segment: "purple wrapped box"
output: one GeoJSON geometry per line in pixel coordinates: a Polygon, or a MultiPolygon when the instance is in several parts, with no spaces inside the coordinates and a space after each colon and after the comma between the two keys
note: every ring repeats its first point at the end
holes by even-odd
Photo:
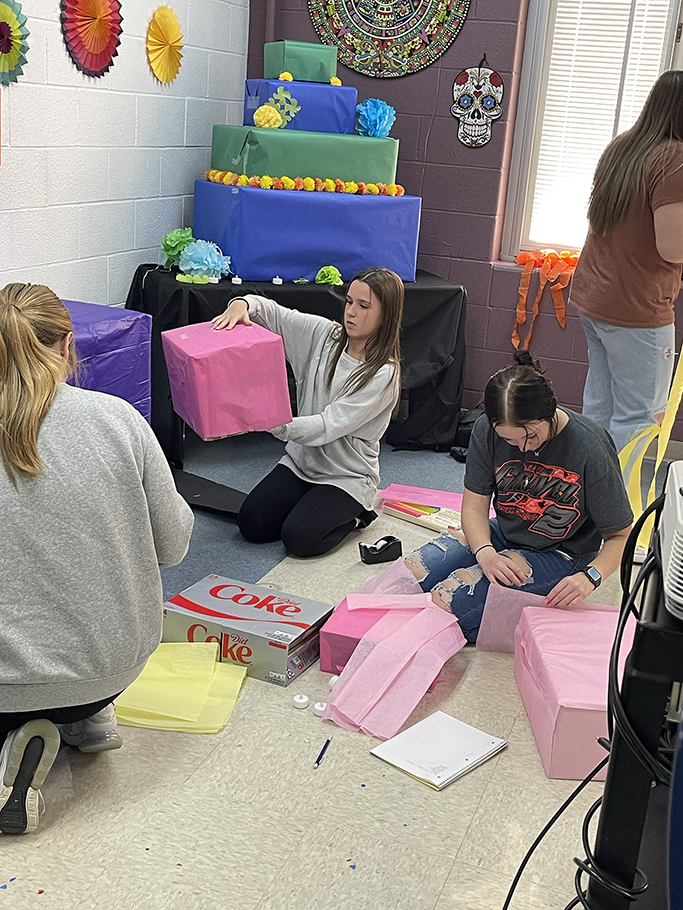
{"type": "Polygon", "coordinates": [[[346,282],[358,271],[368,267],[382,266],[393,270],[405,281],[415,281],[421,202],[419,197],[408,196],[398,197],[278,190],[231,186],[199,180],[195,182],[194,237],[217,243],[225,255],[230,255],[232,270],[245,280],[269,281],[278,274],[285,282],[305,278],[312,282],[322,265],[335,265],[346,282]]]}
{"type": "Polygon", "coordinates": [[[64,304],[70,312],[74,327],[76,350],[79,362],[78,385],[83,388],[112,394],[127,400],[149,421],[151,416],[151,337],[152,319],[150,315],[116,307],[65,300],[64,304]]]}

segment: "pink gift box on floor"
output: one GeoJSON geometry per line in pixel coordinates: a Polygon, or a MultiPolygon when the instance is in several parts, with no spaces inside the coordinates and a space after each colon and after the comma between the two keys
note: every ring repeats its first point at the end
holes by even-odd
{"type": "MultiPolygon", "coordinates": [[[[515,633],[515,675],[534,734],[545,771],[549,778],[581,780],[608,754],[597,742],[597,737],[607,737],[607,697],[609,660],[619,615],[614,612],[554,610],[534,607],[525,607],[515,633]]],[[[635,623],[630,619],[625,631],[620,654],[620,673],[632,645],[635,623]]],[[[606,767],[595,779],[605,780],[606,767]]]]}
{"type": "Polygon", "coordinates": [[[320,631],[320,670],[327,673],[340,674],[346,665],[361,639],[389,610],[416,605],[430,599],[424,595],[371,595],[349,594],[337,607],[320,631]],[[374,599],[377,603],[377,608],[369,607],[374,599]],[[353,607],[361,604],[365,608],[359,609],[353,607]]]}
{"type": "Polygon", "coordinates": [[[174,410],[204,439],[229,436],[247,432],[269,430],[292,420],[283,343],[281,337],[255,324],[248,326],[240,324],[229,331],[214,331],[210,323],[196,323],[161,333],[171,389],[174,410]]]}

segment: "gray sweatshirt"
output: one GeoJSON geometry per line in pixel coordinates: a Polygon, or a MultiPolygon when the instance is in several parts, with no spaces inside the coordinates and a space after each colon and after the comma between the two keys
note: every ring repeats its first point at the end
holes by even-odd
{"type": "Polygon", "coordinates": [[[133,407],[122,399],[61,384],[39,430],[38,445],[45,469],[39,478],[19,478],[16,491],[0,463],[0,712],[15,712],[90,703],[119,693],[137,677],[160,640],[163,598],[159,566],[177,564],[187,552],[193,525],[192,511],[177,493],[168,464],[149,425],[133,407]]]}
{"type": "Polygon", "coordinates": [[[286,454],[280,461],[300,478],[313,483],[330,484],[346,491],[366,508],[371,508],[379,482],[379,442],[389,423],[398,395],[395,380],[395,367],[390,364],[383,365],[367,386],[353,393],[342,389],[346,381],[361,363],[344,352],[340,357],[329,392],[326,385],[326,368],[335,343],[331,335],[335,323],[323,317],[303,313],[280,306],[273,301],[256,295],[244,295],[254,322],[282,336],[286,355],[295,376],[297,388],[298,416],[290,423],[270,431],[278,438],[286,442],[286,454]]]}

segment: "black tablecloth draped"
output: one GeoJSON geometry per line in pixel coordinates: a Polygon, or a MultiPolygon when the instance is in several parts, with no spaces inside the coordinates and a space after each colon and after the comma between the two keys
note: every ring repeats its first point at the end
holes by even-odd
{"type": "MultiPolygon", "coordinates": [[[[416,282],[407,284],[402,329],[402,386],[409,392],[409,413],[406,420],[393,423],[386,436],[391,445],[408,448],[445,448],[453,443],[464,384],[466,293],[464,288],[419,269],[416,282]]],[[[193,323],[208,321],[223,311],[230,299],[250,292],[265,296],[285,306],[339,320],[342,313],[345,288],[313,284],[307,285],[260,283],[233,284],[226,280],[216,284],[201,285],[182,283],[175,280],[176,273],[154,265],[141,265],[135,272],[125,307],[150,314],[153,318],[152,341],[152,426],[169,460],[180,465],[184,455],[184,423],[172,409],[169,384],[160,336],[162,331],[193,323]]]]}

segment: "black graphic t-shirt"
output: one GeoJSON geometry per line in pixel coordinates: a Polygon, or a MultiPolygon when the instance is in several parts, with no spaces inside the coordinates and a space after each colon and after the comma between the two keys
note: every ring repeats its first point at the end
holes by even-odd
{"type": "Polygon", "coordinates": [[[615,447],[609,434],[589,419],[564,408],[570,419],[560,433],[541,447],[537,457],[532,450],[525,453],[506,442],[490,429],[488,418],[484,415],[478,419],[472,431],[466,463],[465,488],[480,495],[493,495],[493,504],[502,532],[509,541],[522,548],[540,550],[558,549],[572,555],[583,555],[599,550],[603,536],[622,530],[631,524],[633,517],[624,485],[615,447]]]}

